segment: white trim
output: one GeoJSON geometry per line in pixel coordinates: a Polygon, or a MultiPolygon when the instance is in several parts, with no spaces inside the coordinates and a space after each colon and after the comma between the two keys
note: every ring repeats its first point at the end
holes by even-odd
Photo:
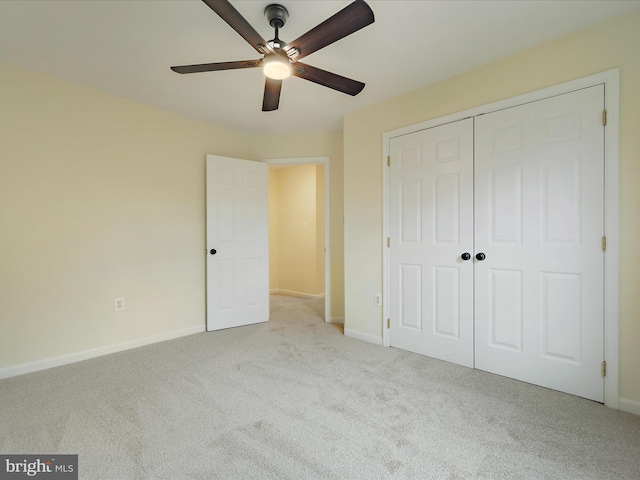
{"type": "Polygon", "coordinates": [[[615,409],[619,408],[619,314],[618,310],[619,298],[618,274],[619,275],[619,73],[617,68],[525,94],[484,105],[383,133],[383,226],[382,230],[383,262],[383,316],[382,320],[383,346],[389,346],[389,334],[385,319],[388,318],[389,266],[388,250],[386,246],[386,239],[389,235],[389,218],[388,203],[389,199],[388,170],[385,163],[389,153],[389,143],[392,138],[441,125],[519,105],[536,101],[600,84],[605,85],[605,107],[607,111],[607,124],[605,128],[605,233],[607,237],[607,249],[604,262],[605,287],[604,298],[604,355],[607,362],[607,375],[604,379],[604,402],[606,406],[615,409]]]}
{"type": "Polygon", "coordinates": [[[344,335],[358,340],[377,345],[382,345],[382,337],[377,336],[355,330],[344,328],[344,335]]]}
{"type": "Polygon", "coordinates": [[[75,353],[27,363],[0,369],[0,379],[3,379],[69,364],[118,352],[165,341],[201,333],[205,331],[204,325],[188,328],[130,341],[75,353]]]}
{"type": "Polygon", "coordinates": [[[286,165],[290,166],[304,164],[329,164],[329,156],[322,156],[320,157],[299,157],[283,158],[263,159],[262,162],[273,166],[278,165],[286,165]]]}
{"type": "Polygon", "coordinates": [[[386,347],[390,346],[388,322],[385,320],[390,318],[388,297],[390,289],[389,266],[389,249],[387,246],[387,240],[390,236],[389,226],[390,180],[390,168],[387,163],[390,153],[389,146],[391,137],[386,133],[383,134],[383,165],[382,163],[383,175],[382,186],[383,190],[382,194],[383,200],[382,211],[383,215],[382,236],[381,243],[383,251],[382,278],[383,299],[382,304],[382,345],[386,347]]]}
{"type": "Polygon", "coordinates": [[[318,299],[325,298],[325,293],[319,294],[312,294],[301,292],[283,289],[271,289],[270,292],[272,294],[279,294],[297,297],[313,299],[318,299]]]}
{"type": "Polygon", "coordinates": [[[619,408],[619,234],[620,230],[619,219],[619,70],[615,69],[601,74],[605,85],[605,107],[607,111],[607,123],[605,130],[605,234],[607,238],[607,246],[604,262],[605,287],[604,302],[604,357],[607,362],[607,374],[604,380],[605,388],[604,397],[606,406],[615,409],[619,408]]]}
{"type": "Polygon", "coordinates": [[[640,402],[623,398],[619,398],[619,409],[622,411],[640,416],[640,402]]]}
{"type": "Polygon", "coordinates": [[[323,164],[324,168],[325,206],[324,204],[325,230],[325,237],[324,241],[325,247],[325,322],[331,323],[330,311],[331,311],[330,295],[331,281],[330,256],[330,157],[326,156],[320,157],[303,157],[285,158],[263,159],[262,162],[266,163],[270,166],[281,165],[286,165],[291,166],[305,164],[323,164]]]}

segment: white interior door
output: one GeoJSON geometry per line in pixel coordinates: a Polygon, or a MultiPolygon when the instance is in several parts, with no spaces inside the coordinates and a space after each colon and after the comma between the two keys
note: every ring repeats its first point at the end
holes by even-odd
{"type": "Polygon", "coordinates": [[[389,306],[390,322],[389,345],[467,366],[473,367],[473,262],[464,259],[473,252],[473,119],[468,119],[391,139],[389,227],[390,231],[389,271],[390,279],[389,306]]]}
{"type": "Polygon", "coordinates": [[[475,352],[476,368],[603,402],[603,379],[601,375],[603,356],[603,254],[601,244],[604,228],[604,129],[602,121],[604,86],[600,85],[547,99],[477,117],[475,123],[475,254],[483,253],[486,258],[482,261],[475,259],[475,352]]]}
{"type": "Polygon", "coordinates": [[[263,322],[269,320],[269,260],[268,237],[268,166],[264,163],[210,155],[206,157],[206,209],[207,277],[207,331],[263,322]]]}

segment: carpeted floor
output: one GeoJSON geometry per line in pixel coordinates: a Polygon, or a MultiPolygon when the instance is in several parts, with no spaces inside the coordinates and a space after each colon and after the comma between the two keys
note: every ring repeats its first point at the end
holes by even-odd
{"type": "Polygon", "coordinates": [[[398,350],[371,345],[343,336],[340,327],[322,322],[322,301],[273,296],[270,323],[201,334],[0,381],[0,453],[78,454],[81,479],[386,479],[552,479],[575,480],[640,479],[640,417],[608,409],[600,404],[527,384],[398,350]]]}

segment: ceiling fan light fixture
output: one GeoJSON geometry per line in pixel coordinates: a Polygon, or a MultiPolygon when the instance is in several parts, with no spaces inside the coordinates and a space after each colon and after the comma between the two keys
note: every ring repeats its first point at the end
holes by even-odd
{"type": "Polygon", "coordinates": [[[290,76],[291,74],[291,64],[289,60],[278,55],[274,55],[265,58],[262,63],[263,65],[263,73],[269,78],[276,80],[281,80],[290,76]]]}

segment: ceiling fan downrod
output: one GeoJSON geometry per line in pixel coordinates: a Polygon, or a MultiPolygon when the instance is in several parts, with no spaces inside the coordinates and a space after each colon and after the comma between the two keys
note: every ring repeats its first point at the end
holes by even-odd
{"type": "Polygon", "coordinates": [[[270,26],[275,29],[275,34],[274,38],[268,42],[271,48],[276,49],[281,49],[286,43],[279,39],[279,29],[285,25],[289,15],[288,11],[284,6],[277,4],[270,4],[264,9],[264,14],[270,26]]]}

